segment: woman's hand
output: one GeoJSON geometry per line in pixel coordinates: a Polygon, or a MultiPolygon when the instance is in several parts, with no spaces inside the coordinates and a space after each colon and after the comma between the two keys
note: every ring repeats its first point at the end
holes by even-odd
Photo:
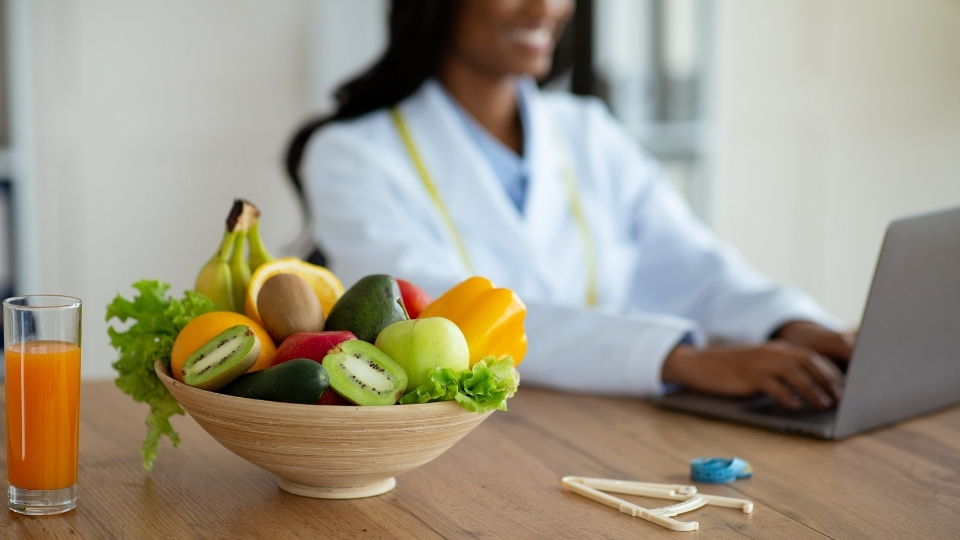
{"type": "MultiPolygon", "coordinates": [[[[666,359],[662,368],[662,381],[669,383],[677,383],[689,389],[718,395],[745,397],[759,393],[770,395],[787,408],[799,409],[805,400],[815,408],[826,409],[837,403],[843,394],[843,374],[836,364],[814,349],[789,342],[785,339],[769,342],[759,346],[739,347],[711,347],[700,349],[686,345],[677,346],[666,359]]],[[[830,339],[825,339],[834,347],[831,351],[841,358],[843,348],[830,339]]],[[[822,347],[818,341],[815,346],[822,347]]]]}
{"type": "Polygon", "coordinates": [[[807,321],[793,321],[783,325],[774,333],[773,337],[811,350],[830,359],[841,366],[845,366],[849,361],[851,357],[856,337],[855,331],[842,333],[834,331],[815,323],[807,321]]]}

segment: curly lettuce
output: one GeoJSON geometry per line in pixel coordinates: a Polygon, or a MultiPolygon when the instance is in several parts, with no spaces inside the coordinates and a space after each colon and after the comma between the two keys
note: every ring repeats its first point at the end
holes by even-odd
{"type": "Polygon", "coordinates": [[[144,470],[151,471],[156,458],[161,437],[167,436],[175,448],[181,440],[168,419],[175,414],[183,415],[184,411],[155,374],[154,362],[159,358],[169,366],[172,347],[177,334],[193,317],[219,309],[208,297],[192,291],[186,291],[182,300],[166,296],[170,285],[156,280],[142,280],[132,285],[139,293],[130,301],[118,295],[106,308],[106,322],[115,319],[122,323],[133,321],[124,331],[109,325],[107,330],[111,345],[120,356],[111,366],[119,373],[115,382],[118,388],[137,402],[147,403],[151,407],[146,419],[147,433],[141,449],[144,470]]]}
{"type": "Polygon", "coordinates": [[[506,401],[515,394],[518,387],[517,373],[511,357],[506,357],[499,360],[489,357],[476,362],[470,369],[460,371],[450,368],[436,368],[429,373],[430,384],[421,386],[408,392],[401,397],[400,404],[413,404],[455,400],[468,411],[482,413],[493,410],[507,411],[506,401]]]}

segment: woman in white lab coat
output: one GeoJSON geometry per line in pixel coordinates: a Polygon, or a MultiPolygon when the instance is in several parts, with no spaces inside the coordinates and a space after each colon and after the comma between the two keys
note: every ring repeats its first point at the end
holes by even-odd
{"type": "Polygon", "coordinates": [[[388,50],[372,69],[342,88],[335,116],[307,125],[292,142],[288,166],[293,177],[301,183],[312,219],[312,232],[329,265],[347,286],[368,273],[386,273],[411,280],[435,295],[471,275],[482,275],[517,292],[527,305],[528,354],[520,368],[524,383],[572,391],[638,396],[660,394],[670,382],[720,395],[770,394],[789,407],[801,406],[799,395],[818,408],[832,405],[842,393],[842,372],[836,367],[849,359],[852,337],[837,331],[842,325],[803,293],[762,277],[696,219],[650,157],[630,139],[598,100],[541,91],[534,81],[550,71],[554,44],[574,9],[571,0],[397,0],[392,7],[388,50]],[[709,338],[740,345],[708,345],[709,338]]]}

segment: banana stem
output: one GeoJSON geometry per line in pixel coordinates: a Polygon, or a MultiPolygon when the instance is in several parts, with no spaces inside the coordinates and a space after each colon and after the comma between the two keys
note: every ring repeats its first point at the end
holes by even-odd
{"type": "Polygon", "coordinates": [[[246,230],[247,226],[247,209],[248,203],[241,199],[235,199],[226,220],[226,227],[228,231],[246,230]]]}
{"type": "Polygon", "coordinates": [[[236,232],[229,231],[224,234],[221,244],[218,249],[218,259],[223,262],[229,262],[232,254],[237,234],[236,232]]]}
{"type": "Polygon", "coordinates": [[[244,229],[235,232],[235,240],[230,262],[230,268],[232,280],[232,291],[235,309],[239,312],[243,312],[244,300],[251,275],[251,271],[245,256],[245,244],[248,232],[244,229]]]}
{"type": "Polygon", "coordinates": [[[244,253],[245,249],[244,242],[247,236],[247,232],[243,230],[241,230],[230,233],[233,237],[232,248],[230,254],[230,263],[237,265],[244,261],[244,253]]]}
{"type": "Polygon", "coordinates": [[[259,222],[256,218],[251,224],[248,231],[247,237],[250,250],[249,259],[249,263],[251,271],[255,271],[259,266],[274,259],[274,258],[267,250],[259,233],[259,222]]]}
{"type": "Polygon", "coordinates": [[[227,218],[226,222],[227,230],[241,232],[246,232],[257,223],[260,215],[258,208],[251,203],[243,199],[235,199],[234,203],[227,218]]]}

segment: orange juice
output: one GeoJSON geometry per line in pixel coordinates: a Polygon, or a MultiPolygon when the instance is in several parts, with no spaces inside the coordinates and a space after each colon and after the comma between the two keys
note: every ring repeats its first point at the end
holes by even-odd
{"type": "Polygon", "coordinates": [[[77,484],[80,362],[81,354],[79,345],[58,341],[31,341],[11,345],[5,350],[6,374],[7,451],[9,484],[17,488],[33,490],[52,490],[66,488],[77,484]]]}

